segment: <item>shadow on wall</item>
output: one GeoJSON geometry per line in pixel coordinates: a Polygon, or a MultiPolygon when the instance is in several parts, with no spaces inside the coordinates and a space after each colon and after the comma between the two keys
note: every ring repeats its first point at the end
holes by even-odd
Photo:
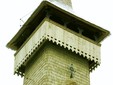
{"type": "Polygon", "coordinates": [[[61,85],[77,85],[77,83],[75,81],[71,80],[67,80],[61,85]]]}

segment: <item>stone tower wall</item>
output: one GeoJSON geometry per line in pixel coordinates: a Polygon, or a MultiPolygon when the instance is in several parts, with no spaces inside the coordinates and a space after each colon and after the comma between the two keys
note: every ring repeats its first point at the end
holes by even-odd
{"type": "Polygon", "coordinates": [[[36,52],[32,60],[27,64],[25,72],[24,85],[76,85],[71,83],[76,82],[77,85],[90,85],[89,70],[89,68],[88,61],[85,59],[68,50],[54,44],[50,42],[46,42],[40,49],[40,50],[36,52]],[[70,78],[71,73],[70,68],[69,70],[71,64],[73,64],[73,67],[76,72],[73,73],[73,78],[70,78]]]}

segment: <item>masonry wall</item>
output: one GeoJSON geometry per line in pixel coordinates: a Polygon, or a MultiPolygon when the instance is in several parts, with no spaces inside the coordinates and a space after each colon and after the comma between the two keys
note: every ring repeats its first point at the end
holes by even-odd
{"type": "Polygon", "coordinates": [[[89,68],[88,61],[82,57],[73,53],[65,48],[64,50],[64,48],[52,43],[53,42],[46,42],[40,49],[40,50],[36,52],[33,58],[33,59],[30,60],[27,65],[26,68],[25,72],[24,85],[76,85],[74,84],[70,84],[76,82],[77,85],[90,85],[89,70],[89,68]],[[71,72],[69,68],[70,68],[71,64],[73,64],[73,67],[76,72],[73,72],[73,78],[70,78],[71,72]]]}

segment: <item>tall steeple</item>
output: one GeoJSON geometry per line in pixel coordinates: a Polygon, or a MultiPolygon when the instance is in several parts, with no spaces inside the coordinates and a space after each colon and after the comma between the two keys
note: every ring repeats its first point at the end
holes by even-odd
{"type": "Polygon", "coordinates": [[[74,13],[74,11],[72,5],[72,1],[70,0],[42,0],[45,1],[49,2],[62,9],[69,12],[74,13]]]}
{"type": "Polygon", "coordinates": [[[43,0],[46,1],[55,2],[69,7],[72,8],[72,1],[70,0],[43,0]]]}

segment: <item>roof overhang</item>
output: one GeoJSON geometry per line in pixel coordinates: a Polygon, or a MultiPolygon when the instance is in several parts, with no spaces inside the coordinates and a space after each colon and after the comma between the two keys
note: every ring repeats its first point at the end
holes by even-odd
{"type": "MultiPolygon", "coordinates": [[[[7,47],[12,49],[14,50],[18,50],[20,47],[32,33],[41,22],[46,16],[47,18],[47,13],[50,13],[51,15],[56,17],[56,21],[59,17],[60,18],[64,21],[71,22],[71,24],[75,23],[80,25],[86,28],[84,29],[87,30],[90,32],[97,33],[98,35],[98,40],[95,42],[99,43],[106,37],[110,34],[110,32],[102,28],[87,21],[75,15],[73,15],[75,14],[58,6],[52,3],[47,1],[43,1],[33,13],[25,23],[22,27],[17,33],[10,41],[7,45],[7,47]]],[[[60,24],[62,24],[61,22],[60,24]]]]}

